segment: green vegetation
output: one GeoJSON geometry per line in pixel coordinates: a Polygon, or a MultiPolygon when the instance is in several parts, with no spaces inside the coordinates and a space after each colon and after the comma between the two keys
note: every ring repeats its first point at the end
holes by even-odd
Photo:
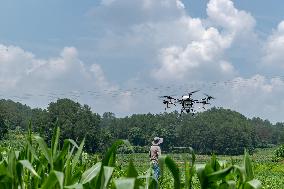
{"type": "Polygon", "coordinates": [[[185,167],[184,172],[185,179],[181,179],[181,172],[176,162],[169,156],[164,156],[159,159],[162,175],[159,181],[155,180],[152,175],[152,170],[150,165],[145,174],[139,175],[133,163],[133,159],[131,158],[126,172],[124,174],[116,165],[116,156],[118,148],[123,145],[129,145],[128,141],[119,140],[112,144],[101,160],[92,162],[89,164],[83,160],[83,147],[85,142],[84,138],[79,146],[71,139],[65,139],[62,147],[59,146],[60,129],[58,127],[53,133],[50,147],[45,143],[44,139],[37,135],[33,135],[30,130],[26,136],[26,138],[23,142],[25,146],[21,151],[16,151],[12,149],[1,150],[0,167],[0,188],[6,189],[33,189],[38,188],[45,189],[80,188],[84,189],[95,188],[99,189],[108,188],[121,189],[150,188],[157,188],[160,184],[160,188],[173,188],[177,189],[184,188],[194,188],[193,177],[197,175],[201,189],[214,188],[235,188],[254,189],[261,188],[261,184],[259,180],[254,179],[251,162],[247,151],[245,153],[242,165],[238,165],[230,163],[227,164],[219,162],[214,154],[208,163],[201,165],[195,165],[196,155],[191,151],[191,161],[184,160],[185,167]],[[166,176],[165,166],[172,176],[166,176]],[[173,178],[173,182],[166,181],[173,178]]]}
{"type": "Polygon", "coordinates": [[[147,152],[149,144],[156,135],[164,138],[165,142],[162,147],[164,151],[173,152],[175,147],[185,147],[189,146],[193,147],[198,154],[215,154],[238,155],[243,154],[244,147],[251,153],[254,149],[259,148],[273,147],[284,143],[284,123],[279,123],[273,124],[268,121],[257,118],[249,119],[238,113],[230,110],[219,108],[213,108],[205,112],[199,113],[195,116],[187,115],[180,117],[178,112],[158,114],[135,114],[129,117],[120,118],[116,118],[114,114],[109,112],[105,113],[101,116],[99,114],[92,112],[89,106],[80,104],[68,99],[60,99],[55,102],[50,103],[46,110],[32,109],[25,105],[8,100],[0,100],[0,127],[0,139],[9,131],[17,129],[26,132],[30,119],[34,126],[32,131],[41,135],[50,144],[52,131],[57,125],[61,128],[60,144],[62,145],[65,139],[72,138],[75,142],[80,143],[84,137],[86,138],[85,149],[89,153],[102,152],[115,141],[121,139],[129,140],[134,147],[136,152],[147,152]]]}
{"type": "Polygon", "coordinates": [[[284,145],[279,146],[275,151],[274,154],[274,161],[284,161],[284,145]]]}
{"type": "Polygon", "coordinates": [[[102,115],[92,112],[89,106],[80,104],[68,99],[61,99],[48,105],[46,110],[36,109],[8,100],[0,100],[0,188],[23,188],[27,189],[42,188],[115,188],[155,188],[158,183],[161,188],[190,188],[194,189],[211,188],[260,188],[260,183],[264,189],[284,188],[284,164],[283,159],[284,123],[273,124],[268,121],[257,118],[249,119],[236,112],[220,108],[213,108],[195,116],[187,115],[179,116],[178,112],[158,114],[140,114],[122,118],[117,118],[113,113],[107,112],[102,115]],[[155,136],[163,137],[165,141],[162,146],[163,156],[160,161],[163,172],[161,179],[157,183],[153,177],[147,154],[150,143],[155,136]],[[187,152],[189,146],[193,147],[196,153],[187,152]],[[30,128],[32,122],[34,128],[30,128]],[[243,149],[247,149],[245,155],[243,149]]]}
{"type": "MultiPolygon", "coordinates": [[[[284,162],[274,162],[272,161],[274,149],[270,149],[257,149],[254,154],[251,155],[254,177],[262,182],[262,189],[284,189],[284,162]]],[[[139,175],[146,171],[149,165],[149,162],[147,158],[147,154],[140,154],[142,153],[133,155],[133,161],[137,168],[139,175]]],[[[192,158],[187,154],[178,154],[166,154],[170,157],[176,162],[180,169],[181,175],[181,179],[185,180],[185,168],[184,159],[186,158],[188,160],[192,158]]],[[[243,155],[237,156],[223,156],[217,156],[217,158],[221,164],[225,164],[227,165],[231,163],[235,165],[242,165],[243,159],[243,155]]],[[[120,167],[124,168],[123,171],[125,172],[131,155],[125,154],[119,154],[117,160],[120,167]]],[[[198,166],[203,165],[211,160],[212,157],[207,155],[196,155],[196,159],[195,164],[198,166]]],[[[166,169],[165,173],[166,177],[164,180],[164,188],[171,188],[173,182],[173,178],[170,178],[171,172],[170,174],[166,169]]],[[[193,189],[200,188],[200,184],[197,176],[195,175],[193,178],[193,189]]]]}

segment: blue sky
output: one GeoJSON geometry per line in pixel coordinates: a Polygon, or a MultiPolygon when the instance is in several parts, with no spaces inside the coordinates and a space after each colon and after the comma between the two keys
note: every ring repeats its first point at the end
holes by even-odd
{"type": "Polygon", "coordinates": [[[93,110],[101,114],[106,111],[113,112],[118,116],[124,116],[136,113],[156,113],[163,112],[164,108],[158,95],[173,95],[180,96],[190,90],[201,89],[201,94],[195,98],[202,98],[202,92],[211,94],[217,98],[212,105],[236,110],[249,117],[257,116],[274,122],[283,121],[284,101],[284,71],[284,23],[283,2],[279,0],[268,1],[260,0],[209,0],[105,0],[87,0],[81,1],[51,0],[47,1],[37,0],[0,0],[0,97],[15,100],[31,106],[44,108],[52,101],[65,97],[90,105],[93,110]]]}

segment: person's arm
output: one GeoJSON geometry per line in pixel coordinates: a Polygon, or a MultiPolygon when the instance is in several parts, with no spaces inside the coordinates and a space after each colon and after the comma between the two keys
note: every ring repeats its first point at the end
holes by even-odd
{"type": "Polygon", "coordinates": [[[158,146],[157,152],[158,156],[161,156],[161,148],[158,146]]]}

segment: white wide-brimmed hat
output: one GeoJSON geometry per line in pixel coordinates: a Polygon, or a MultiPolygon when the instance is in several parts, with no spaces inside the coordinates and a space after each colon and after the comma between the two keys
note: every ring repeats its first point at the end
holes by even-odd
{"type": "Polygon", "coordinates": [[[163,138],[158,137],[154,137],[154,140],[152,141],[152,145],[158,145],[162,143],[163,143],[163,138]]]}

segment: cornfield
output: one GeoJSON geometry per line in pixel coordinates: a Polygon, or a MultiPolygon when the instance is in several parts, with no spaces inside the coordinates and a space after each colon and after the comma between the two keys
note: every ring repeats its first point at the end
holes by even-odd
{"type": "Polygon", "coordinates": [[[32,134],[31,129],[27,133],[24,147],[21,151],[17,151],[10,149],[2,150],[0,158],[0,189],[35,189],[39,188],[44,189],[103,189],[107,188],[120,189],[154,189],[158,188],[193,189],[193,178],[197,176],[201,189],[254,189],[261,188],[261,184],[259,180],[255,179],[249,155],[246,150],[241,165],[237,165],[232,162],[219,162],[214,154],[209,162],[202,164],[195,164],[196,156],[192,149],[188,157],[183,159],[183,169],[169,156],[164,156],[160,157],[159,162],[161,170],[161,175],[158,181],[154,178],[152,168],[150,164],[146,172],[139,175],[131,157],[127,163],[127,171],[120,174],[116,161],[117,150],[124,145],[130,146],[129,142],[124,140],[119,140],[115,142],[101,158],[95,158],[90,162],[86,162],[83,157],[84,139],[79,146],[73,139],[66,139],[61,146],[59,140],[60,134],[60,129],[59,127],[54,131],[50,147],[47,144],[42,137],[32,134]],[[173,181],[169,186],[165,184],[165,174],[166,170],[169,172],[173,181]],[[183,171],[184,178],[180,178],[183,171]]]}

